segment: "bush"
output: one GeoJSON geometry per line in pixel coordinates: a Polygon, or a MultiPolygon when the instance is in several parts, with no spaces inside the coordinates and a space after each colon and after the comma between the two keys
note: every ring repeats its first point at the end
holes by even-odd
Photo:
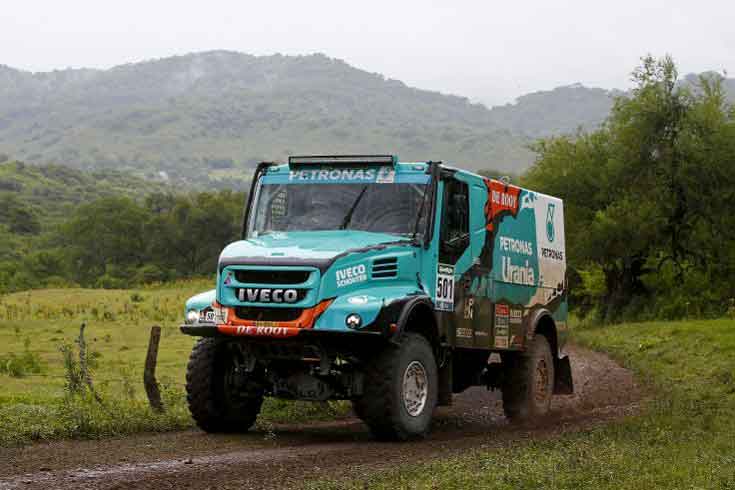
{"type": "Polygon", "coordinates": [[[136,284],[147,284],[159,282],[163,282],[169,279],[167,273],[160,267],[154,264],[147,264],[137,269],[133,278],[133,282],[136,284]]]}
{"type": "Polygon", "coordinates": [[[0,357],[0,373],[16,378],[20,378],[30,374],[40,374],[44,371],[44,366],[38,354],[33,352],[26,351],[19,355],[12,353],[4,357],[0,357]]]}

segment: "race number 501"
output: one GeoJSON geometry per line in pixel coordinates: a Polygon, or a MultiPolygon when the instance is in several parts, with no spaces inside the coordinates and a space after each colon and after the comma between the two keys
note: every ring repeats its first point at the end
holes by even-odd
{"type": "Polygon", "coordinates": [[[454,265],[439,264],[437,268],[437,277],[435,299],[436,309],[444,311],[454,311],[454,265]]]}

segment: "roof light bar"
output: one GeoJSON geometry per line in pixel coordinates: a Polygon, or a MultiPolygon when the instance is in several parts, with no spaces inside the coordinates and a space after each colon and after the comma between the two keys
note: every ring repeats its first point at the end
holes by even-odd
{"type": "Polygon", "coordinates": [[[390,155],[334,155],[330,156],[289,156],[289,166],[322,165],[394,165],[397,161],[397,157],[390,155]]]}

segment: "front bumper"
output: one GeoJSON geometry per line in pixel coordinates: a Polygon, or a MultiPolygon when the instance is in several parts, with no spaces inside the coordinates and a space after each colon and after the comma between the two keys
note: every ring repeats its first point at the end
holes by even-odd
{"type": "Polygon", "coordinates": [[[325,330],[310,328],[295,328],[272,326],[242,326],[199,323],[197,324],[185,324],[180,326],[180,330],[187,335],[203,337],[246,338],[274,339],[285,338],[354,338],[358,336],[362,339],[367,338],[387,338],[390,334],[389,330],[380,331],[352,330],[325,330]]]}

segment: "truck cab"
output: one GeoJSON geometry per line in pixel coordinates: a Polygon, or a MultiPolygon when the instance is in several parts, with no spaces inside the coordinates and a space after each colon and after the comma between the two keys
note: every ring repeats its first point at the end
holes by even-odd
{"type": "Polygon", "coordinates": [[[263,163],[257,167],[246,207],[241,240],[227,245],[219,257],[215,289],[187,300],[183,333],[201,337],[192,352],[187,372],[187,392],[191,413],[200,427],[210,432],[246,430],[254,423],[264,396],[309,400],[348,399],[377,438],[406,440],[426,435],[435,406],[451,404],[452,395],[476,384],[502,390],[505,415],[516,421],[546,414],[553,394],[572,393],[569,359],[561,354],[566,336],[567,301],[563,201],[436,162],[401,162],[392,155],[334,156],[296,156],[283,163],[263,163]],[[489,362],[492,353],[499,354],[501,362],[489,362]]]}

